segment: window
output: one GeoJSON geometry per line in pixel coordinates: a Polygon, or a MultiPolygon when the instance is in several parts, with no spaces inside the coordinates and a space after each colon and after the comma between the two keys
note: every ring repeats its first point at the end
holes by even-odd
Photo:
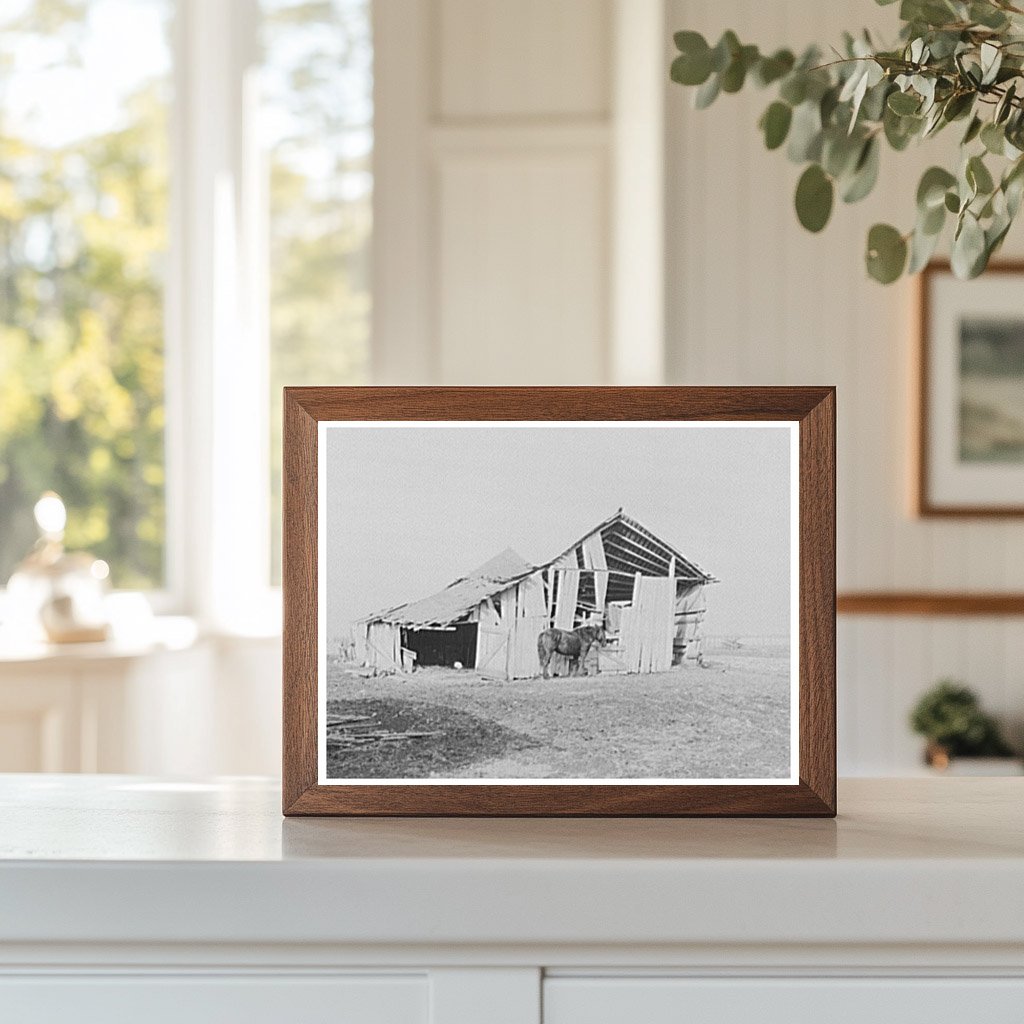
{"type": "Polygon", "coordinates": [[[369,0],[263,0],[262,124],[269,161],[269,259],[270,263],[269,356],[271,455],[271,565],[276,583],[280,564],[281,388],[286,385],[364,383],[367,377],[370,316],[369,246],[371,233],[372,47],[369,0]]]}
{"type": "Polygon", "coordinates": [[[56,489],[68,504],[68,546],[89,549],[110,563],[113,582],[119,587],[158,588],[164,581],[164,356],[162,268],[168,240],[168,120],[171,82],[170,5],[166,0],[86,0],[73,4],[29,0],[7,0],[0,15],[0,585],[36,539],[31,509],[43,490],[56,489]]]}
{"type": "Polygon", "coordinates": [[[278,581],[280,514],[280,391],[285,384],[365,382],[369,349],[373,50],[369,0],[7,0],[0,8],[0,587],[35,539],[31,509],[43,490],[57,490],[68,505],[67,545],[106,559],[115,587],[170,592],[172,606],[233,625],[256,618],[254,594],[278,581]]]}

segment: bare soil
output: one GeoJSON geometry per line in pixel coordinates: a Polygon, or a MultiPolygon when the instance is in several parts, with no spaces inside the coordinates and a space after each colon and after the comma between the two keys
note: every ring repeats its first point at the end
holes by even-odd
{"type": "Polygon", "coordinates": [[[420,732],[432,735],[355,746],[328,746],[328,776],[332,778],[566,778],[589,779],[664,778],[783,778],[789,776],[790,692],[788,647],[777,640],[709,643],[706,664],[647,675],[608,674],[508,681],[486,678],[471,670],[425,668],[408,675],[367,677],[332,659],[328,666],[328,718],[369,715],[362,728],[378,733],[420,732]]]}

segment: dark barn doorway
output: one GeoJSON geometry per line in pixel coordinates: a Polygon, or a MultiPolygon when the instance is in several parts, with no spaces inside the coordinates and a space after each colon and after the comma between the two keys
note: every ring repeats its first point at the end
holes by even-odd
{"type": "Polygon", "coordinates": [[[416,667],[429,666],[453,666],[457,662],[468,669],[474,667],[476,659],[477,623],[460,623],[450,627],[438,628],[402,628],[402,645],[416,653],[416,667]]]}

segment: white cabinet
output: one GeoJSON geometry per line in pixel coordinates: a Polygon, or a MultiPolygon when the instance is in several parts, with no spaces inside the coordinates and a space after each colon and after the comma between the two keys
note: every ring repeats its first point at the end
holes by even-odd
{"type": "Polygon", "coordinates": [[[61,1020],[81,1024],[117,1024],[144,1020],[148,1024],[285,1024],[320,1021],[336,1024],[428,1024],[428,983],[425,975],[409,976],[260,977],[256,976],[158,976],[115,977],[101,975],[90,977],[0,978],[0,1019],[21,1024],[52,1024],[61,1020]]]}
{"type": "Polygon", "coordinates": [[[0,777],[0,1022],[100,1024],[307,1024],[796,1024],[1022,1024],[1024,1020],[1024,803],[1019,779],[951,778],[840,781],[838,820],[281,819],[279,786],[259,779],[28,775],[0,777]]]}
{"type": "Polygon", "coordinates": [[[960,1024],[966,1021],[983,1021],[987,1024],[1019,1024],[1024,1018],[1024,979],[974,978],[921,979],[820,977],[814,978],[619,978],[547,978],[544,987],[544,1024],[740,1024],[747,1021],[763,1024],[960,1024]]]}
{"type": "Polygon", "coordinates": [[[258,975],[160,974],[109,975],[100,970],[86,976],[0,977],[0,1018],[24,1024],[48,1024],[63,1019],[81,1024],[118,1024],[144,1020],[149,1024],[290,1024],[294,1021],[330,1021],[334,1024],[694,1024],[739,1024],[748,1020],[763,1024],[961,1024],[965,1021],[984,1021],[988,1024],[1019,1024],[1024,1017],[1024,980],[1000,978],[719,978],[629,976],[543,979],[537,971],[526,971],[530,984],[511,994],[499,970],[466,968],[390,974],[331,973],[258,975]]]}

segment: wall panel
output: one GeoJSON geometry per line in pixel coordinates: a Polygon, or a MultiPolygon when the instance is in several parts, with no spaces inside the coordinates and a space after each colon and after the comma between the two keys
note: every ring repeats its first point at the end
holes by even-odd
{"type": "MultiPolygon", "coordinates": [[[[659,0],[629,0],[629,13],[642,16],[650,47],[639,70],[613,55],[614,28],[627,0],[379,0],[374,4],[379,73],[375,89],[376,138],[373,371],[375,383],[518,384],[604,383],[612,372],[612,312],[621,313],[611,238],[625,215],[615,183],[631,176],[634,161],[661,170],[661,120],[645,105],[625,144],[618,127],[622,97],[634,97],[646,82],[657,101],[663,96],[656,52],[662,43],[663,19],[659,0]]],[[[652,375],[660,378],[661,293],[652,286],[649,299],[630,306],[646,316],[646,362],[657,362],[652,375]]],[[[644,258],[660,279],[660,244],[654,244],[644,258]]],[[[660,209],[651,222],[660,229],[660,209]]]]}
{"type": "Polygon", "coordinates": [[[441,120],[545,117],[606,117],[609,109],[611,32],[610,0],[439,0],[437,8],[438,115],[441,120]]]}
{"type": "Polygon", "coordinates": [[[443,160],[439,169],[439,329],[442,340],[440,373],[448,384],[601,383],[605,369],[602,355],[595,356],[595,341],[607,334],[606,270],[598,254],[606,252],[607,193],[605,152],[577,152],[452,155],[443,160]]]}

